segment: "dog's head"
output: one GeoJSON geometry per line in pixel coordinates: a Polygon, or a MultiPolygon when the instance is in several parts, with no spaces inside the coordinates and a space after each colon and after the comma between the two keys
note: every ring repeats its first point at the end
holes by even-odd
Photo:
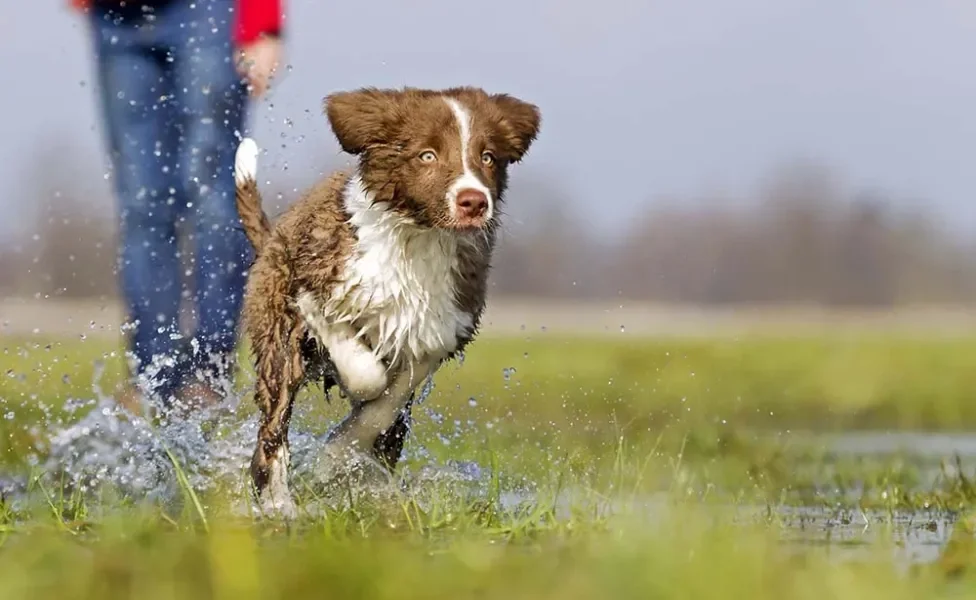
{"type": "Polygon", "coordinates": [[[489,94],[479,88],[454,88],[442,90],[364,88],[359,90],[332,94],[325,99],[325,112],[342,149],[359,157],[362,180],[377,202],[384,202],[405,218],[421,226],[465,230],[489,227],[495,218],[507,184],[507,170],[510,164],[520,161],[538,134],[541,114],[536,106],[505,94],[489,94]]]}

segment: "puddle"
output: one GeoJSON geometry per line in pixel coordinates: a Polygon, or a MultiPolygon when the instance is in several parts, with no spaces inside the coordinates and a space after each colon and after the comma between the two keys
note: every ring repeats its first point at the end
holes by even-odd
{"type": "Polygon", "coordinates": [[[843,510],[830,513],[822,509],[807,507],[780,507],[774,517],[784,524],[782,539],[786,548],[798,551],[821,547],[831,558],[842,561],[856,560],[870,557],[879,543],[887,542],[892,545],[893,557],[899,565],[906,567],[912,564],[932,562],[937,559],[943,547],[951,536],[954,519],[952,515],[936,511],[917,511],[909,514],[896,512],[892,514],[878,511],[843,510]]]}
{"type": "Polygon", "coordinates": [[[917,459],[940,460],[958,455],[963,458],[976,463],[976,434],[958,433],[918,432],[858,432],[854,433],[823,435],[817,437],[832,450],[839,454],[864,456],[879,455],[907,455],[917,459]]]}

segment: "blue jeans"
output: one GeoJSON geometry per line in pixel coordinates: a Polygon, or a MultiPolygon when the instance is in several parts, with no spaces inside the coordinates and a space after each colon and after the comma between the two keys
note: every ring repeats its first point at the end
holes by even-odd
{"type": "Polygon", "coordinates": [[[101,105],[118,204],[120,241],[118,274],[130,322],[130,357],[134,357],[138,372],[164,398],[193,375],[229,376],[247,269],[253,258],[236,210],[233,171],[234,155],[245,121],[248,91],[233,65],[232,29],[234,0],[160,0],[95,6],[91,13],[101,105]],[[189,338],[179,334],[180,303],[187,297],[197,328],[189,338]],[[188,248],[179,245],[178,230],[185,233],[194,256],[189,265],[181,265],[188,248]]]}

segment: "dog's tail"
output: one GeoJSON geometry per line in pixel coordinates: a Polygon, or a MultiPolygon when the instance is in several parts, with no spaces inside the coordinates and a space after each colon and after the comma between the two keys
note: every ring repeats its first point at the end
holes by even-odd
{"type": "Polygon", "coordinates": [[[250,138],[244,138],[237,148],[235,161],[236,205],[246,235],[257,253],[261,251],[271,232],[271,227],[267,216],[262,207],[262,197],[258,188],[257,181],[258,145],[250,138]]]}

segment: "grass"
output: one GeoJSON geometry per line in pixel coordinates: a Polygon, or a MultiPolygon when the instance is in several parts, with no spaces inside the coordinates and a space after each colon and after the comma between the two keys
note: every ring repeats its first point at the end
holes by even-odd
{"type": "MultiPolygon", "coordinates": [[[[939,414],[920,412],[918,405],[935,401],[938,407],[961,409],[972,397],[970,391],[976,376],[969,367],[976,363],[976,336],[961,338],[922,338],[903,336],[849,336],[835,335],[782,337],[758,336],[739,339],[658,339],[633,337],[579,339],[540,335],[521,338],[481,338],[472,345],[462,366],[446,366],[439,377],[446,384],[467,387],[464,391],[511,408],[513,396],[522,406],[525,393],[542,393],[534,404],[556,408],[553,398],[589,406],[610,400],[636,402],[635,408],[675,409],[673,402],[684,398],[703,402],[702,409],[731,405],[744,416],[769,409],[785,410],[822,405],[845,413],[833,425],[871,424],[871,409],[901,409],[895,418],[875,417],[886,425],[908,424],[904,419],[924,418],[934,425],[947,425],[959,417],[968,419],[967,426],[976,423],[976,407],[971,413],[939,414]]],[[[57,340],[39,338],[7,338],[2,345],[7,381],[0,390],[7,399],[32,391],[54,396],[88,391],[94,361],[107,361],[110,379],[119,372],[118,343],[107,339],[57,340]]]]}
{"type": "Polygon", "coordinates": [[[736,520],[730,510],[701,501],[673,496],[653,513],[628,512],[605,518],[584,513],[549,523],[505,513],[486,520],[484,508],[468,507],[446,521],[417,512],[409,518],[396,510],[348,511],[290,525],[214,518],[207,533],[187,522],[162,519],[147,510],[118,510],[88,529],[71,534],[37,525],[3,534],[0,550],[0,595],[5,598],[293,598],[316,597],[367,598],[691,598],[817,598],[936,598],[965,597],[972,582],[964,570],[961,580],[948,577],[938,565],[908,571],[890,557],[897,543],[889,539],[856,550],[851,561],[834,561],[825,533],[815,534],[807,545],[790,548],[782,542],[785,526],[776,520],[736,520]]]}
{"type": "MultiPolygon", "coordinates": [[[[771,437],[779,437],[775,448],[762,448],[765,463],[773,460],[805,432],[883,429],[966,431],[976,427],[976,338],[924,339],[891,336],[855,337],[836,334],[813,337],[752,337],[738,340],[680,339],[655,340],[627,337],[579,340],[536,335],[522,339],[478,339],[461,365],[448,365],[436,376],[434,393],[418,410],[417,435],[437,441],[428,448],[437,455],[468,459],[488,443],[504,454],[543,451],[588,463],[612,453],[620,435],[639,448],[682,449],[685,458],[729,456],[745,451],[752,454],[771,437]]],[[[4,341],[0,361],[0,460],[13,461],[31,444],[33,423],[54,419],[67,398],[90,398],[96,368],[105,368],[99,384],[110,391],[123,369],[118,344],[103,340],[49,340],[40,338],[4,341]]],[[[341,401],[327,406],[318,390],[309,390],[299,406],[305,422],[317,427],[344,409],[341,401]]]]}
{"type": "MultiPolygon", "coordinates": [[[[601,437],[610,425],[625,426],[635,435],[681,425],[707,425],[734,428],[792,428],[838,430],[885,428],[906,429],[971,430],[976,424],[976,337],[957,339],[924,339],[890,336],[755,337],[737,340],[681,339],[653,340],[622,335],[618,338],[579,340],[538,335],[521,339],[482,339],[473,344],[462,366],[448,365],[437,375],[437,391],[430,402],[447,411],[475,414],[486,422],[503,422],[507,430],[526,433],[546,428],[585,437],[601,437]]],[[[2,343],[0,397],[18,421],[20,411],[37,414],[39,401],[55,408],[68,397],[90,397],[95,368],[104,363],[103,388],[110,389],[123,369],[118,344],[107,340],[57,340],[35,339],[7,339],[2,343]]]]}
{"type": "MultiPolygon", "coordinates": [[[[891,336],[848,336],[836,332],[819,336],[649,340],[627,336],[575,340],[536,333],[523,339],[480,339],[459,366],[451,364],[436,376],[434,392],[417,410],[414,451],[404,467],[411,474],[429,461],[474,460],[491,472],[485,486],[470,488],[429,483],[383,500],[362,500],[308,515],[293,524],[243,518],[228,510],[234,499],[225,493],[199,494],[191,488],[175,454],[169,454],[183,498],[175,505],[76,496],[41,478],[32,479],[31,505],[0,504],[0,598],[194,598],[397,597],[561,598],[626,597],[875,598],[968,597],[975,581],[966,569],[976,558],[965,526],[941,562],[906,572],[891,556],[912,534],[942,527],[976,503],[976,488],[968,464],[948,462],[941,472],[910,457],[841,457],[799,434],[878,429],[962,431],[976,427],[976,338],[932,339],[891,336]],[[838,527],[873,534],[848,560],[836,561],[838,527]],[[790,506],[812,508],[813,522],[791,517],[790,506]],[[502,496],[528,483],[529,493],[513,504],[502,496]],[[804,544],[784,544],[800,530],[804,544]]],[[[101,371],[100,388],[110,391],[123,369],[118,345],[108,340],[54,340],[37,337],[5,340],[0,346],[0,462],[21,471],[42,423],[60,418],[70,398],[91,398],[96,371],[101,371]]],[[[341,401],[328,405],[309,389],[296,418],[303,428],[320,429],[343,409],[341,401]]]]}

